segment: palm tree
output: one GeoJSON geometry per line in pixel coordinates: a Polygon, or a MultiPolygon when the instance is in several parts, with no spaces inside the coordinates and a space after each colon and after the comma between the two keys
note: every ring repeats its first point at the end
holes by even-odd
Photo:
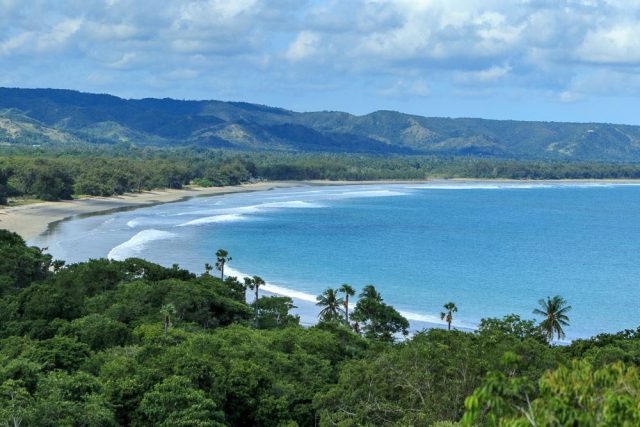
{"type": "Polygon", "coordinates": [[[338,290],[340,292],[344,293],[344,303],[345,321],[348,326],[349,324],[349,297],[355,295],[355,289],[348,284],[344,282],[338,290]]]}
{"type": "Polygon", "coordinates": [[[454,302],[449,302],[443,306],[446,311],[447,312],[441,312],[440,314],[441,320],[445,320],[447,322],[448,326],[448,330],[451,330],[451,325],[453,318],[453,313],[458,311],[457,307],[454,302]]]}
{"type": "Polygon", "coordinates": [[[336,290],[332,288],[327,288],[323,293],[316,298],[318,302],[317,301],[316,305],[324,308],[319,313],[320,320],[326,321],[341,320],[343,311],[341,307],[344,303],[343,298],[339,298],[336,290]]]}
{"type": "Polygon", "coordinates": [[[170,303],[169,304],[163,305],[161,308],[160,312],[163,317],[164,323],[164,332],[165,338],[168,334],[168,330],[171,325],[171,317],[176,315],[176,309],[174,305],[175,304],[170,303]]]}
{"type": "Polygon", "coordinates": [[[254,308],[255,312],[254,313],[254,323],[256,328],[258,325],[258,310],[259,288],[263,285],[265,285],[265,281],[260,277],[255,275],[251,277],[245,277],[244,279],[245,287],[254,290],[255,294],[254,308]]]}
{"type": "Polygon", "coordinates": [[[552,298],[548,297],[546,300],[542,299],[538,301],[540,308],[533,311],[533,314],[543,316],[544,319],[539,326],[549,342],[552,340],[555,332],[558,339],[563,339],[565,336],[562,326],[569,326],[569,317],[565,314],[571,310],[571,306],[567,305],[567,301],[559,295],[557,295],[552,298]]]}
{"type": "Polygon", "coordinates": [[[213,268],[210,263],[205,263],[205,275],[209,275],[213,268]]]}
{"type": "Polygon", "coordinates": [[[224,280],[224,268],[226,263],[232,260],[233,259],[229,256],[227,251],[223,249],[219,249],[215,254],[217,259],[215,266],[221,273],[221,280],[224,280]]]}
{"type": "Polygon", "coordinates": [[[375,289],[374,285],[366,285],[363,289],[360,295],[360,299],[365,299],[377,302],[382,302],[382,298],[378,291],[375,289]]]}

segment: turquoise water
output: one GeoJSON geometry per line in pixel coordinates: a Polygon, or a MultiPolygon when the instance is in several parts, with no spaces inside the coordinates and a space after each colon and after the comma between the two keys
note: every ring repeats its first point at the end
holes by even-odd
{"type": "Polygon", "coordinates": [[[212,263],[215,250],[225,247],[233,257],[229,272],[236,275],[259,274],[269,283],[267,290],[293,296],[305,324],[315,320],[314,297],[325,288],[347,282],[358,288],[374,283],[386,301],[408,316],[414,330],[440,323],[438,315],[443,304],[453,300],[459,309],[453,326],[472,329],[482,318],[517,313],[528,319],[539,298],[560,294],[574,307],[570,314],[572,324],[566,331],[569,339],[637,327],[640,323],[640,264],[636,258],[640,247],[640,185],[447,183],[437,182],[417,185],[311,186],[193,199],[183,202],[67,221],[30,243],[47,246],[54,256],[73,262],[108,256],[118,259],[137,255],[168,266],[175,263],[200,273],[206,261],[212,263]]]}

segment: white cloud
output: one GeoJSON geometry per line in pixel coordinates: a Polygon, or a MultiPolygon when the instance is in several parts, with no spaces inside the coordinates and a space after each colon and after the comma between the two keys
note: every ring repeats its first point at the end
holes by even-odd
{"type": "Polygon", "coordinates": [[[66,19],[58,23],[49,31],[43,33],[38,37],[35,48],[39,52],[49,52],[63,47],[69,40],[72,37],[78,32],[83,22],[83,18],[69,18],[71,19],[66,19]]]}
{"type": "Polygon", "coordinates": [[[320,36],[314,32],[306,31],[301,31],[294,41],[290,44],[285,54],[286,58],[294,62],[302,60],[316,54],[319,50],[319,45],[321,41],[320,36]]]}
{"type": "Polygon", "coordinates": [[[461,72],[456,75],[455,81],[462,83],[485,83],[494,82],[501,79],[509,74],[512,69],[510,65],[504,65],[500,66],[494,66],[482,70],[476,71],[461,72]]]}
{"type": "Polygon", "coordinates": [[[429,85],[425,79],[420,78],[415,80],[408,80],[404,79],[395,81],[392,85],[379,91],[380,95],[388,97],[426,97],[432,94],[429,85]]]}
{"type": "Polygon", "coordinates": [[[175,81],[195,81],[239,99],[256,87],[283,93],[293,87],[308,87],[320,93],[323,87],[342,88],[357,86],[369,96],[427,96],[446,91],[452,96],[502,87],[566,101],[581,100],[591,95],[624,96],[640,68],[640,2],[629,0],[590,1],[572,0],[310,0],[185,0],[177,2],[159,2],[148,0],[107,0],[98,2],[38,0],[0,0],[0,64],[7,80],[28,86],[44,81],[47,86],[64,87],[81,80],[86,88],[96,87],[103,91],[124,81],[135,82],[138,91],[145,92],[145,82],[149,82],[149,96],[158,88],[175,87],[175,81]]]}
{"type": "Polygon", "coordinates": [[[33,37],[33,34],[29,32],[25,32],[18,35],[11,37],[4,41],[0,41],[0,55],[7,55],[12,54],[17,52],[31,41],[33,37]]]}
{"type": "Polygon", "coordinates": [[[621,23],[607,28],[598,28],[587,33],[582,43],[577,49],[576,55],[578,59],[588,62],[605,63],[634,64],[640,63],[640,28],[638,21],[621,23]]]}
{"type": "Polygon", "coordinates": [[[108,64],[109,67],[123,69],[131,67],[135,62],[138,56],[138,54],[134,52],[128,52],[121,55],[119,59],[113,61],[108,64]]]}

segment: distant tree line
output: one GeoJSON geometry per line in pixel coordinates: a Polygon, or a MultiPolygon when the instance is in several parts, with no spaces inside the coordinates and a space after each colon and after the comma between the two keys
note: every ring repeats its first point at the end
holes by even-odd
{"type": "Polygon", "coordinates": [[[245,153],[200,149],[139,149],[128,147],[101,149],[19,149],[14,147],[0,151],[0,203],[6,203],[6,197],[23,196],[46,200],[70,199],[75,195],[105,196],[161,188],[179,189],[188,184],[207,186],[235,185],[256,179],[279,180],[421,180],[432,178],[523,179],[640,179],[640,164],[598,163],[572,163],[549,161],[526,161],[468,157],[368,156],[339,154],[245,153]]]}

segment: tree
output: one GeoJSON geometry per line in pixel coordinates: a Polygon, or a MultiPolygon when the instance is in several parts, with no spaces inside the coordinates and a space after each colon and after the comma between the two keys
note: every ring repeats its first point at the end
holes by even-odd
{"type": "Polygon", "coordinates": [[[548,341],[552,340],[555,333],[557,335],[557,339],[563,339],[565,336],[562,326],[569,326],[569,317],[565,314],[572,309],[561,296],[557,295],[552,298],[548,297],[546,300],[542,299],[539,300],[539,307],[532,312],[536,315],[543,316],[544,320],[539,325],[546,337],[548,341]]]}
{"type": "Polygon", "coordinates": [[[443,306],[446,311],[447,312],[441,312],[440,315],[441,320],[445,320],[447,322],[448,326],[448,330],[451,330],[451,325],[453,318],[453,313],[458,311],[457,307],[454,302],[449,302],[443,306]]]}
{"type": "Polygon", "coordinates": [[[355,289],[348,284],[344,282],[339,289],[340,292],[344,293],[344,303],[345,321],[348,326],[349,324],[349,297],[355,295],[355,289]]]}
{"type": "Polygon", "coordinates": [[[372,284],[365,286],[355,307],[352,314],[352,319],[361,323],[365,337],[383,341],[393,341],[395,333],[400,333],[407,336],[409,324],[408,320],[404,317],[392,307],[384,303],[381,296],[372,284]]]}
{"type": "Polygon", "coordinates": [[[280,328],[295,325],[299,325],[299,316],[289,314],[289,311],[297,307],[293,305],[293,300],[289,297],[282,297],[274,296],[266,297],[262,296],[257,302],[258,311],[259,313],[257,325],[256,327],[260,329],[269,329],[280,328]]]}
{"type": "Polygon", "coordinates": [[[0,385],[0,422],[5,426],[19,427],[25,419],[29,419],[33,416],[32,397],[24,387],[21,381],[8,380],[0,385]]]}
{"type": "Polygon", "coordinates": [[[316,298],[317,302],[317,306],[323,307],[318,316],[323,321],[329,321],[342,320],[342,313],[343,311],[341,307],[344,303],[342,299],[338,297],[336,289],[331,288],[327,288],[323,293],[316,298]]]}
{"type": "Polygon", "coordinates": [[[7,205],[7,196],[9,195],[8,186],[7,184],[9,179],[13,174],[12,168],[2,164],[0,166],[0,205],[7,205]]]}
{"type": "Polygon", "coordinates": [[[217,260],[215,264],[216,269],[218,269],[221,273],[221,280],[224,280],[224,268],[226,264],[227,263],[232,260],[227,251],[223,249],[219,249],[216,253],[216,256],[217,260]]]}
{"type": "Polygon", "coordinates": [[[171,324],[171,319],[176,313],[176,309],[174,305],[174,304],[169,303],[162,306],[160,312],[163,317],[164,323],[164,332],[165,338],[168,334],[168,330],[171,324]]]}
{"type": "Polygon", "coordinates": [[[172,376],[158,384],[145,394],[138,408],[138,413],[144,422],[140,425],[170,426],[183,427],[193,426],[210,427],[224,426],[224,414],[218,408],[215,402],[207,397],[203,391],[195,388],[188,378],[176,376],[172,376]]]}
{"type": "Polygon", "coordinates": [[[538,388],[526,377],[513,377],[498,373],[490,373],[481,385],[465,402],[466,412],[462,420],[462,426],[548,426],[552,425],[565,426],[629,426],[640,425],[640,374],[636,366],[627,366],[623,363],[619,362],[596,369],[584,360],[575,360],[568,366],[561,366],[554,370],[546,372],[538,382],[538,388]],[[531,399],[537,388],[540,395],[531,399]]]}
{"type": "Polygon", "coordinates": [[[529,338],[533,339],[542,343],[546,343],[546,338],[543,334],[540,328],[536,325],[534,320],[522,320],[519,315],[514,314],[510,314],[500,318],[482,318],[478,326],[477,334],[483,337],[508,337],[523,340],[529,338]]]}
{"type": "Polygon", "coordinates": [[[54,371],[41,377],[35,394],[34,417],[37,421],[33,424],[46,427],[69,426],[116,426],[115,414],[109,402],[101,392],[102,387],[98,379],[91,374],[81,371],[74,372],[54,371]]]}
{"type": "Polygon", "coordinates": [[[478,385],[485,372],[483,354],[478,347],[476,338],[471,334],[458,331],[448,332],[439,328],[417,333],[411,338],[396,346],[378,346],[382,351],[369,352],[365,357],[348,360],[343,363],[337,381],[316,395],[314,399],[320,418],[319,426],[431,426],[439,420],[456,420],[462,417],[464,400],[478,385]]]}
{"type": "Polygon", "coordinates": [[[18,289],[29,287],[32,282],[45,279],[50,274],[49,269],[51,265],[51,255],[45,253],[44,250],[34,247],[28,247],[22,237],[17,234],[0,228],[0,295],[8,291],[14,291],[18,289]]]}
{"type": "Polygon", "coordinates": [[[265,285],[265,281],[260,277],[255,275],[251,277],[245,277],[244,279],[246,288],[254,290],[255,294],[254,304],[255,310],[254,320],[254,324],[257,328],[258,324],[258,311],[259,289],[261,286],[265,285]]]}

